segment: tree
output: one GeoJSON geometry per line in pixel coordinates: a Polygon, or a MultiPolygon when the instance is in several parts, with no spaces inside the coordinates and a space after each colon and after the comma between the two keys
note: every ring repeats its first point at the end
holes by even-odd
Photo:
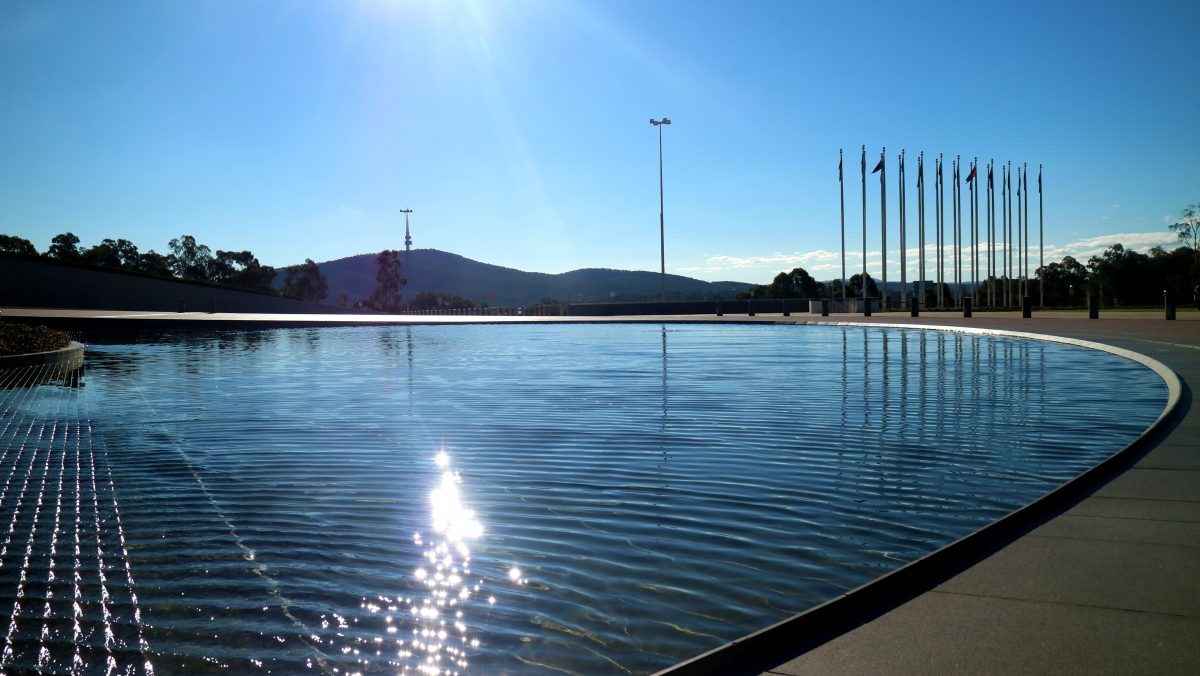
{"type": "Polygon", "coordinates": [[[139,255],[136,245],[126,239],[104,239],[101,243],[92,247],[82,254],[83,260],[94,266],[130,269],[138,269],[139,255]]]}
{"type": "Polygon", "coordinates": [[[1191,250],[1192,266],[1190,278],[1191,290],[1199,308],[1200,306],[1200,202],[1183,208],[1181,220],[1168,226],[1173,230],[1184,247],[1191,250]]]}
{"type": "Polygon", "coordinates": [[[1182,209],[1182,220],[1168,226],[1171,230],[1175,232],[1182,245],[1200,254],[1200,202],[1182,209]]]}
{"type": "Polygon", "coordinates": [[[1118,243],[1111,246],[1100,255],[1091,257],[1087,265],[1090,272],[1089,278],[1095,286],[1095,291],[1101,294],[1101,303],[1104,299],[1104,293],[1115,304],[1133,305],[1140,304],[1156,304],[1162,301],[1162,289],[1161,280],[1155,279],[1149,272],[1149,257],[1124,247],[1118,243]]]}
{"type": "Polygon", "coordinates": [[[1068,306],[1077,304],[1082,302],[1086,293],[1086,287],[1089,277],[1089,271],[1085,266],[1073,257],[1067,255],[1059,262],[1052,262],[1037,271],[1045,286],[1046,306],[1068,306]]]}
{"type": "Polygon", "coordinates": [[[173,253],[165,256],[151,250],[139,256],[135,270],[145,273],[165,277],[171,277],[174,275],[173,271],[177,265],[173,253]]]}
{"type": "MultiPolygon", "coordinates": [[[[862,273],[856,273],[850,277],[847,283],[850,297],[861,297],[863,285],[862,281],[863,277],[862,273]]],[[[867,297],[879,298],[879,289],[874,279],[867,273],[867,297]]]]}
{"type": "Polygon", "coordinates": [[[1168,251],[1161,247],[1154,247],[1148,253],[1148,268],[1151,276],[1162,290],[1169,292],[1176,301],[1185,301],[1192,298],[1195,292],[1194,261],[1194,253],[1189,247],[1181,246],[1168,251]]]}
{"type": "Polygon", "coordinates": [[[235,252],[218,250],[216,256],[209,263],[209,277],[210,281],[251,289],[270,291],[277,271],[271,266],[263,266],[250,251],[235,252]]]}
{"type": "MultiPolygon", "coordinates": [[[[939,306],[937,302],[938,296],[937,291],[938,283],[934,280],[926,279],[926,295],[922,303],[922,308],[934,308],[939,306]]],[[[943,304],[948,306],[953,305],[955,296],[950,285],[941,282],[943,300],[943,304]]]]}
{"type": "Polygon", "coordinates": [[[77,261],[82,257],[78,247],[80,240],[77,236],[72,233],[68,232],[57,235],[52,239],[50,248],[47,251],[47,256],[55,259],[67,261],[77,261]]]}
{"type": "Polygon", "coordinates": [[[374,307],[385,312],[398,312],[401,307],[401,290],[408,280],[400,276],[401,268],[398,251],[392,250],[385,250],[377,255],[377,284],[369,299],[374,307]]]}
{"type": "Polygon", "coordinates": [[[0,235],[0,252],[4,252],[20,254],[30,256],[37,256],[38,252],[32,243],[28,240],[16,236],[0,235]]]}
{"type": "Polygon", "coordinates": [[[441,309],[468,309],[476,307],[475,303],[467,299],[455,295],[426,292],[419,292],[414,297],[410,307],[416,310],[423,311],[441,309]]]}
{"type": "Polygon", "coordinates": [[[824,285],[818,282],[802,268],[797,267],[790,272],[780,272],[769,285],[760,285],[736,295],[740,299],[751,298],[818,298],[824,296],[824,285]]]}
{"type": "Polygon", "coordinates": [[[173,253],[175,265],[174,270],[175,275],[183,280],[202,281],[210,281],[211,277],[212,255],[209,246],[198,244],[192,235],[186,235],[169,241],[169,246],[173,253]]]}
{"type": "Polygon", "coordinates": [[[320,273],[319,267],[312,259],[306,259],[302,265],[287,266],[284,285],[284,294],[300,298],[307,301],[320,302],[328,295],[328,285],[326,277],[320,273]]]}

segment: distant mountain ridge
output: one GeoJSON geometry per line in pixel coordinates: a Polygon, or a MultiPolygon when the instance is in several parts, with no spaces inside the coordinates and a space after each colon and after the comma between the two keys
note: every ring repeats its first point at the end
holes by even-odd
{"type": "MultiPolygon", "coordinates": [[[[401,251],[402,274],[409,281],[403,290],[403,298],[410,301],[417,293],[426,292],[454,295],[494,306],[520,306],[536,304],[547,298],[563,302],[595,302],[649,300],[659,297],[660,273],[591,268],[556,274],[529,272],[480,262],[455,254],[434,249],[413,249],[408,256],[401,251]]],[[[376,254],[362,254],[317,264],[328,281],[328,296],[325,302],[332,303],[340,293],[346,293],[351,302],[368,298],[375,287],[376,254]]],[[[668,273],[666,277],[667,299],[732,299],[737,293],[753,286],[747,283],[730,281],[710,282],[668,273]]],[[[282,269],[276,283],[282,286],[282,269]]]]}

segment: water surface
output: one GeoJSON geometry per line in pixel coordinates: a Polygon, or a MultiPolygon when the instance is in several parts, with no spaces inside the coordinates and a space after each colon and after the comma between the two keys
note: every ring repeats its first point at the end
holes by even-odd
{"type": "MultiPolygon", "coordinates": [[[[1166,400],[1165,388],[1155,374],[1123,358],[1065,345],[929,331],[813,326],[592,325],[338,328],[180,335],[131,344],[90,346],[83,386],[59,395],[8,396],[1,476],[66,478],[91,476],[64,442],[59,471],[52,443],[40,461],[15,450],[36,445],[16,431],[23,419],[60,419],[89,444],[99,480],[95,509],[76,510],[121,531],[111,546],[108,577],[126,596],[112,616],[113,640],[62,633],[56,640],[32,635],[16,642],[11,664],[35,664],[44,645],[51,665],[69,664],[79,641],[138,668],[142,654],[159,673],[206,671],[392,673],[426,664],[481,673],[644,673],[662,668],[831,598],[937,548],[1038,497],[1121,448],[1154,420],[1166,400]],[[1106,414],[1119,401],[1123,416],[1106,414]]],[[[19,519],[0,495],[0,522],[19,519]]],[[[0,573],[20,568],[10,551],[0,573]]]]}

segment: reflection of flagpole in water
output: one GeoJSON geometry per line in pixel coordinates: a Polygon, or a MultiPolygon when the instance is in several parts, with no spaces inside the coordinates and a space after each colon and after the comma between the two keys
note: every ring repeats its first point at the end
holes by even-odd
{"type": "Polygon", "coordinates": [[[889,344],[888,335],[888,331],[884,330],[881,335],[882,342],[881,355],[881,367],[883,371],[881,385],[881,413],[880,426],[881,432],[886,425],[888,419],[887,415],[888,403],[889,377],[889,365],[888,350],[889,344]]]}
{"type": "Polygon", "coordinates": [[[661,461],[659,466],[660,494],[669,487],[666,478],[666,467],[669,460],[669,454],[666,436],[668,413],[668,355],[666,326],[664,324],[661,328],[662,362],[661,413],[660,439],[661,461]]]}
{"type": "MultiPolygon", "coordinates": [[[[919,343],[919,385],[918,410],[922,412],[920,417],[924,417],[924,412],[928,410],[926,406],[927,389],[927,331],[917,331],[919,343]]],[[[922,419],[919,423],[923,429],[925,423],[922,419]]]]}
{"type": "MultiPolygon", "coordinates": [[[[842,390],[841,429],[844,435],[848,422],[848,414],[847,409],[849,404],[848,363],[849,362],[847,328],[842,328],[842,379],[841,377],[842,390]]],[[[841,451],[845,449],[845,444],[840,444],[841,451]]]]}
{"type": "MultiPolygon", "coordinates": [[[[900,364],[901,370],[900,411],[897,417],[903,421],[907,412],[908,378],[909,365],[908,356],[908,351],[909,333],[903,330],[900,335],[901,345],[901,355],[900,364]]],[[[903,428],[899,432],[903,434],[903,428]]]]}
{"type": "Polygon", "coordinates": [[[863,340],[862,363],[863,374],[862,401],[863,410],[864,424],[870,424],[869,388],[871,381],[869,371],[870,371],[869,350],[869,335],[867,329],[861,329],[863,340]]]}

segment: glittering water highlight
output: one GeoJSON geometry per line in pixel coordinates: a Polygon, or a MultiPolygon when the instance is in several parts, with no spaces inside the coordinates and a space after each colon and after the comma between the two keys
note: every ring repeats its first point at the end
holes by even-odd
{"type": "Polygon", "coordinates": [[[158,673],[647,673],[764,626],[889,571],[1043,494],[1124,445],[1156,417],[1166,396],[1158,377],[1122,358],[1068,346],[953,333],[834,327],[626,325],[622,326],[406,327],[191,334],[88,348],[88,372],[74,389],[51,385],[0,390],[0,532],[12,535],[0,569],[2,608],[20,602],[12,663],[68,672],[76,652],[92,670],[112,653],[119,669],[152,667],[158,673]],[[65,586],[54,598],[79,598],[78,633],[69,604],[46,611],[41,586],[5,574],[25,564],[65,586]],[[81,451],[46,459],[45,448],[76,448],[81,451]],[[113,642],[105,641],[104,607],[110,611],[113,642]],[[1123,417],[1107,415],[1119,391],[1123,417]],[[38,514],[32,549],[27,518],[38,514]]]}

